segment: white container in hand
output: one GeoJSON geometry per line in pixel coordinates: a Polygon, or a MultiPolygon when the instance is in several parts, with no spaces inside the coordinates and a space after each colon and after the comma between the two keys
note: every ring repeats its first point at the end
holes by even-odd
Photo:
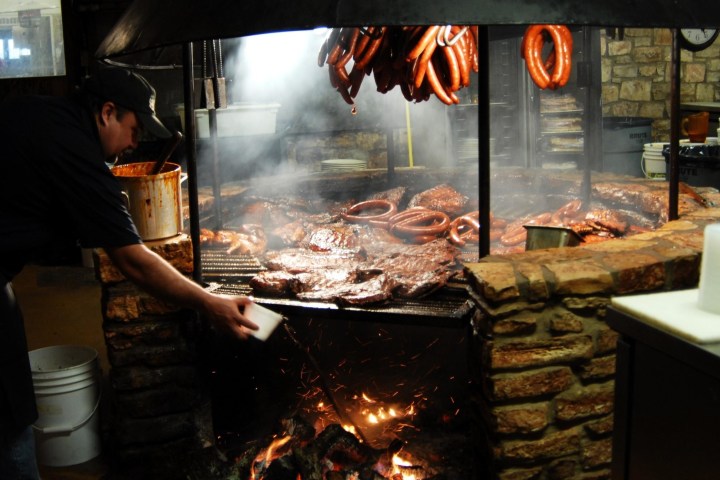
{"type": "Polygon", "coordinates": [[[266,341],[280,323],[281,323],[283,316],[271,310],[254,303],[250,303],[245,306],[244,312],[244,316],[259,326],[259,329],[255,331],[251,331],[251,335],[262,341],[266,341]]]}

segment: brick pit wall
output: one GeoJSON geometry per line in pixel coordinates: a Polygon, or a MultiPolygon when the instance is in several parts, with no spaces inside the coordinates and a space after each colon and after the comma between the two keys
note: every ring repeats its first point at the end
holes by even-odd
{"type": "Polygon", "coordinates": [[[472,363],[480,385],[472,396],[478,412],[478,430],[487,440],[487,449],[483,453],[493,477],[504,480],[557,479],[609,479],[612,448],[613,408],[616,334],[604,321],[607,306],[614,296],[693,288],[698,285],[704,226],[719,220],[720,208],[711,208],[691,212],[653,232],[584,246],[532,251],[504,256],[489,256],[466,266],[472,284],[477,311],[473,320],[472,363]]]}
{"type": "MultiPolygon", "coordinates": [[[[613,408],[616,334],[604,321],[606,309],[613,296],[697,287],[704,226],[720,220],[720,208],[699,208],[683,211],[681,217],[652,232],[579,247],[531,251],[500,256],[492,255],[465,266],[477,310],[473,316],[470,362],[475,380],[471,397],[477,415],[473,427],[478,441],[477,452],[486,471],[482,478],[508,480],[609,479],[612,450],[613,408]]],[[[199,378],[196,347],[197,319],[192,312],[175,309],[134,289],[113,267],[101,252],[96,263],[103,293],[104,328],[111,370],[112,424],[110,433],[114,455],[128,463],[204,449],[214,443],[209,396],[199,378]]],[[[148,245],[189,277],[192,272],[192,252],[190,238],[184,235],[148,245]]],[[[720,193],[704,192],[706,198],[720,205],[720,193]]]]}
{"type": "MultiPolygon", "coordinates": [[[[214,444],[210,397],[201,379],[196,342],[200,328],[197,316],[194,312],[173,307],[141,291],[123,277],[102,251],[96,251],[96,273],[101,283],[102,297],[103,328],[110,366],[109,433],[108,443],[112,450],[111,455],[121,468],[131,469],[135,466],[173,462],[187,454],[199,451],[214,444]]],[[[193,270],[192,244],[189,236],[183,234],[166,240],[147,242],[148,247],[168,261],[183,274],[191,278],[193,270]]]]}

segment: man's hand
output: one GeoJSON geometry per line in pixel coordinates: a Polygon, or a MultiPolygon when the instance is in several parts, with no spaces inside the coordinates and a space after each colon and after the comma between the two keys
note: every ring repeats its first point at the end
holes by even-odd
{"type": "Polygon", "coordinates": [[[205,302],[205,306],[201,311],[210,322],[214,328],[221,332],[233,335],[239,339],[246,340],[252,331],[256,330],[260,327],[244,316],[244,307],[252,302],[252,299],[244,296],[234,296],[210,294],[205,302]]]}

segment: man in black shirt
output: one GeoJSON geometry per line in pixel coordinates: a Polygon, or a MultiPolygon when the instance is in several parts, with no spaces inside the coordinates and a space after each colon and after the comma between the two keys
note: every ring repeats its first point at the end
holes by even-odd
{"type": "Polygon", "coordinates": [[[165,139],[171,135],[154,114],[155,91],[143,77],[124,69],[104,68],[87,79],[77,95],[67,98],[35,96],[8,101],[0,106],[0,291],[0,479],[38,479],[31,426],[37,416],[22,316],[14,298],[11,282],[14,276],[39,253],[62,242],[79,240],[83,247],[104,249],[117,268],[130,280],[151,294],[177,305],[198,310],[217,329],[244,340],[257,326],[242,314],[249,298],[211,294],[185,277],[159,256],[144,246],[123,201],[120,185],[106,164],[136,147],[143,130],[165,139]]]}

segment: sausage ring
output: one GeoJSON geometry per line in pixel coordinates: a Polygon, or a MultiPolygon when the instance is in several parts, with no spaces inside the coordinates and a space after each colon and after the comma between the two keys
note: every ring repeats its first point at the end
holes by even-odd
{"type": "Polygon", "coordinates": [[[527,232],[525,229],[508,229],[500,238],[500,243],[505,246],[514,246],[520,244],[526,240],[527,232]]]}
{"type": "Polygon", "coordinates": [[[346,221],[354,223],[366,223],[372,221],[385,221],[397,213],[397,207],[394,203],[384,199],[374,199],[358,203],[352,206],[344,213],[340,215],[346,221]],[[377,210],[380,209],[385,210],[379,214],[360,215],[360,213],[370,210],[377,210]]]}
{"type": "Polygon", "coordinates": [[[527,68],[531,78],[536,85],[541,89],[545,89],[550,85],[551,79],[549,74],[545,69],[541,54],[544,42],[543,33],[545,26],[541,25],[531,25],[526,31],[522,43],[523,50],[522,54],[525,59],[527,68]]]}
{"type": "Polygon", "coordinates": [[[450,219],[445,213],[437,211],[430,211],[398,221],[390,227],[390,231],[401,235],[414,237],[419,236],[432,235],[437,236],[446,232],[450,225],[450,219]]]}
{"type": "Polygon", "coordinates": [[[433,211],[424,207],[414,207],[395,214],[386,220],[390,227],[403,220],[407,219],[412,218],[421,214],[426,213],[432,212],[433,211]]]}
{"type": "Polygon", "coordinates": [[[476,243],[480,242],[479,241],[480,222],[471,213],[458,217],[451,222],[448,234],[450,242],[462,248],[467,242],[476,243]]]}
{"type": "Polygon", "coordinates": [[[525,60],[527,68],[531,78],[540,89],[550,88],[554,89],[566,85],[569,79],[571,71],[571,59],[573,42],[570,30],[564,25],[531,25],[526,31],[521,44],[521,54],[525,60]],[[545,31],[553,41],[553,49],[546,61],[542,59],[545,31]]]}

